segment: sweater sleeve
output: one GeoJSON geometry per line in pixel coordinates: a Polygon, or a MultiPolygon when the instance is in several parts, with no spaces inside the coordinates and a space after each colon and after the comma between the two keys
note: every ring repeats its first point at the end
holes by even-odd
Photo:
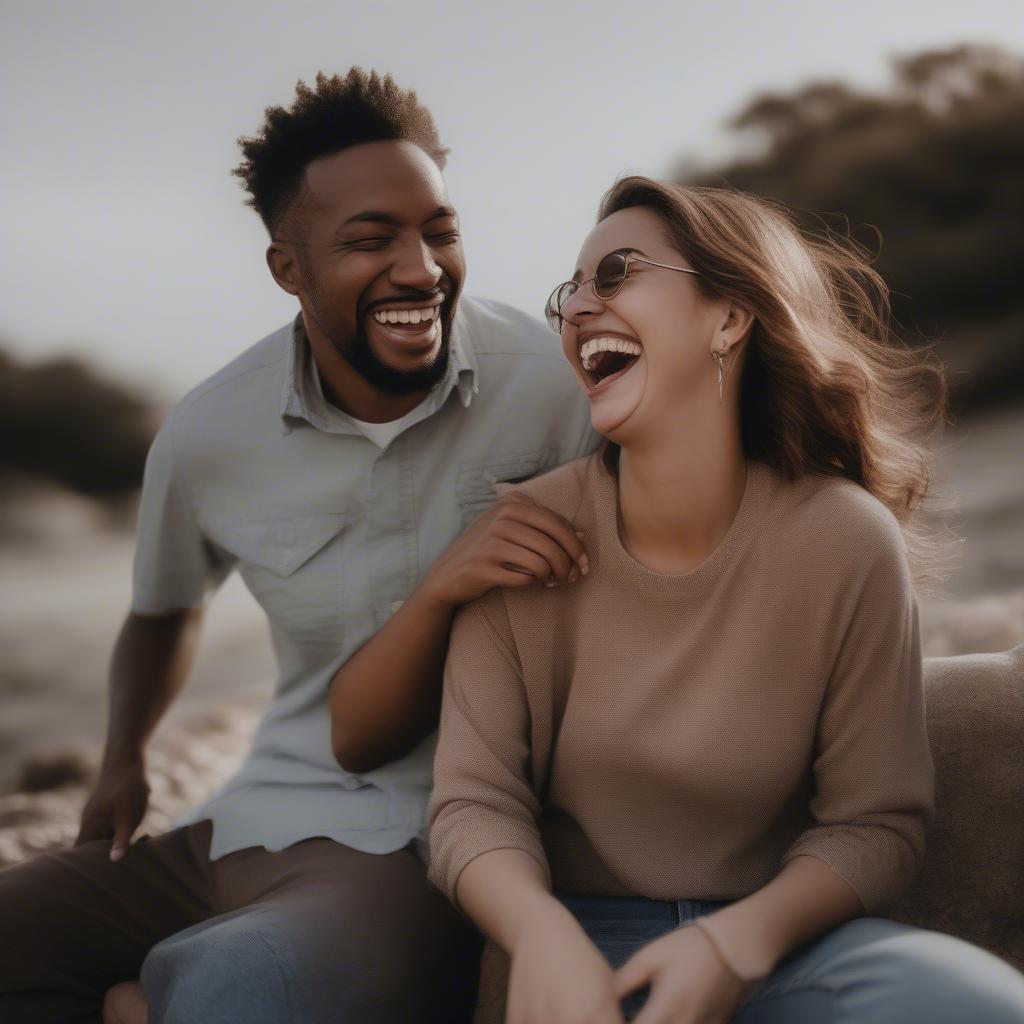
{"type": "Polygon", "coordinates": [[[428,810],[430,858],[428,877],[457,907],[456,884],[463,869],[478,855],[497,848],[515,848],[527,852],[542,865],[550,888],[551,877],[537,822],[541,808],[530,779],[530,716],[519,661],[501,591],[494,590],[460,609],[455,615],[445,670],[439,737],[435,756],[433,791],[428,810]]]}
{"type": "Polygon", "coordinates": [[[863,580],[820,708],[813,765],[814,789],[809,808],[814,824],[801,833],[783,855],[782,864],[799,855],[811,855],[825,862],[853,887],[867,915],[883,914],[908,888],[923,861],[926,828],[934,816],[934,772],[925,719],[918,613],[902,538],[895,519],[890,518],[867,561],[867,573],[857,574],[863,580]]]}

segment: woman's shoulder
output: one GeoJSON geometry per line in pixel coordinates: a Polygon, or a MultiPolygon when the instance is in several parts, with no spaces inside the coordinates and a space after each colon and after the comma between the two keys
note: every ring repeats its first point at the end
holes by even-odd
{"type": "Polygon", "coordinates": [[[522,482],[497,484],[496,490],[500,497],[511,492],[521,493],[571,521],[575,519],[587,492],[588,476],[597,469],[595,460],[600,460],[600,449],[596,452],[573,460],[542,474],[522,482]]]}
{"type": "Polygon", "coordinates": [[[872,561],[879,557],[905,557],[906,548],[902,528],[891,509],[863,486],[848,478],[834,475],[806,474],[795,481],[780,482],[776,521],[778,528],[805,551],[810,547],[823,555],[844,563],[872,561]]]}

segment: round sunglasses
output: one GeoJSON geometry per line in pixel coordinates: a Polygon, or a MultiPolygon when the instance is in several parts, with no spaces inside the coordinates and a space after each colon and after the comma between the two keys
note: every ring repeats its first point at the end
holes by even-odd
{"type": "Polygon", "coordinates": [[[620,290],[628,275],[631,262],[638,262],[697,276],[702,276],[696,270],[663,264],[637,255],[632,252],[619,250],[606,254],[598,263],[594,277],[581,282],[569,280],[556,287],[548,298],[545,308],[545,316],[549,325],[555,333],[561,334],[565,320],[561,311],[565,303],[584,285],[592,282],[595,295],[602,300],[610,299],[620,290]]]}

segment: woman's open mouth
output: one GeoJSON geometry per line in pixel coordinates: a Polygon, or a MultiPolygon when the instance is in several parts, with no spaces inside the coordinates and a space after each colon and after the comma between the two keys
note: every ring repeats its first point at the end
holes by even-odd
{"type": "Polygon", "coordinates": [[[642,347],[637,341],[612,335],[602,335],[587,338],[579,348],[580,363],[591,391],[602,388],[627,373],[642,355],[642,347]]]}

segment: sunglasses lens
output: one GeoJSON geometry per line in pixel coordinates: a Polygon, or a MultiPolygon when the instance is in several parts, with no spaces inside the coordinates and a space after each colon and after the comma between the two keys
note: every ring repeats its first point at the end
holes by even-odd
{"type": "Polygon", "coordinates": [[[602,258],[597,267],[594,282],[594,290],[599,298],[611,298],[621,286],[625,278],[627,262],[625,254],[617,252],[613,252],[602,258]]]}

